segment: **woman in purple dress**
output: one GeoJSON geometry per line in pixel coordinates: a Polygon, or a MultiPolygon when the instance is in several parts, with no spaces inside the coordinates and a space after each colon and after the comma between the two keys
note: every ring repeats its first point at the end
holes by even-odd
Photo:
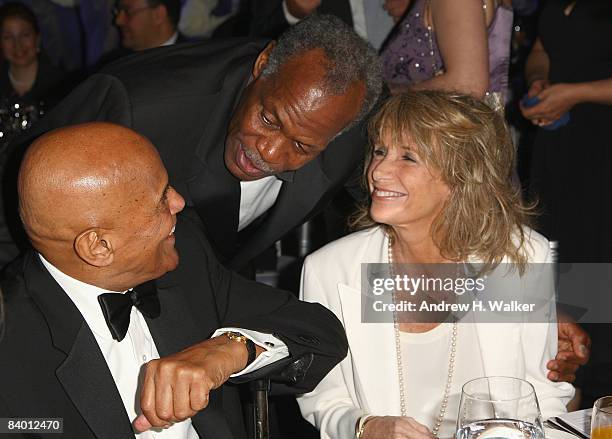
{"type": "MultiPolygon", "coordinates": [[[[440,89],[456,91],[482,97],[489,95],[499,104],[504,102],[507,86],[508,67],[513,14],[508,0],[412,0],[407,11],[397,25],[382,51],[385,78],[393,93],[405,89],[440,89]]],[[[402,11],[395,3],[399,0],[388,0],[386,4],[388,12],[396,15],[402,11]]]]}

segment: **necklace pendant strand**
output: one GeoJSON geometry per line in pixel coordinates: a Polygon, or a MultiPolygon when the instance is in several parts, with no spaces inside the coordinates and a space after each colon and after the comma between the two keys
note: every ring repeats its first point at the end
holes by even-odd
{"type": "MultiPolygon", "coordinates": [[[[449,358],[447,376],[441,405],[432,430],[433,435],[437,438],[446,413],[453,379],[456,354],[458,325],[455,320],[452,329],[449,351],[449,358]]],[[[402,417],[407,417],[406,400],[402,359],[401,345],[398,313],[394,310],[393,315],[394,333],[396,356],[396,361],[398,373],[398,379],[400,398],[400,412],[402,417]]],[[[391,235],[387,234],[387,248],[389,269],[391,278],[394,276],[394,261],[391,235]]],[[[396,290],[392,293],[393,303],[396,303],[396,290]]]]}

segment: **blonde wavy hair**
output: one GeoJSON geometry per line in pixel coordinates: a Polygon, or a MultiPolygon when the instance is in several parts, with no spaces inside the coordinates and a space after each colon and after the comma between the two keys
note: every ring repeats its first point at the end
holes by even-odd
{"type": "MultiPolygon", "coordinates": [[[[523,225],[529,225],[534,206],[523,203],[520,188],[512,184],[514,149],[507,127],[502,116],[481,101],[471,97],[442,91],[419,91],[397,95],[385,102],[370,121],[368,128],[370,144],[365,162],[364,181],[367,188],[367,170],[370,163],[374,145],[380,145],[383,139],[388,139],[396,145],[411,144],[429,169],[437,171],[450,189],[450,195],[440,213],[433,221],[432,236],[443,257],[460,262],[473,255],[483,261],[487,270],[497,266],[506,255],[523,274],[527,263],[523,225]]],[[[351,219],[350,224],[353,229],[364,229],[378,224],[369,216],[370,198],[351,219]]]]}

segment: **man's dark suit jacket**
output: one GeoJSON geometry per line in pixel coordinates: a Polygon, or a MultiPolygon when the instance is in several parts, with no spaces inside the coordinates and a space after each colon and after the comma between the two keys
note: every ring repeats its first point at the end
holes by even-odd
{"type": "MultiPolygon", "coordinates": [[[[112,377],[94,336],[76,307],[44,267],[36,253],[29,252],[11,266],[11,277],[3,282],[5,305],[5,333],[0,343],[0,417],[56,417],[64,419],[64,437],[83,439],[111,439],[134,438],[129,420],[112,377]]],[[[311,390],[346,353],[347,343],[341,325],[328,310],[319,305],[300,302],[291,295],[244,279],[230,272],[219,264],[197,223],[187,218],[181,218],[176,227],[176,246],[180,256],[179,267],[155,281],[161,305],[161,316],[146,321],[160,355],[169,355],[207,338],[219,327],[232,326],[272,333],[287,344],[291,357],[255,372],[251,376],[275,369],[286,381],[297,380],[295,386],[281,385],[286,390],[297,393],[311,390]]],[[[219,439],[245,439],[241,407],[235,386],[226,384],[211,393],[209,406],[193,418],[193,425],[201,437],[219,439]]]]}
{"type": "MultiPolygon", "coordinates": [[[[362,126],[357,126],[335,139],[321,155],[297,171],[292,182],[285,182],[275,204],[260,221],[238,234],[240,191],[239,181],[226,170],[223,157],[225,139],[228,123],[244,88],[249,80],[255,59],[267,41],[227,40],[201,43],[188,43],[156,49],[124,58],[108,66],[102,73],[94,75],[78,87],[31,131],[29,140],[53,128],[94,120],[111,121],[131,128],[148,137],[157,148],[169,173],[171,183],[185,198],[188,206],[194,206],[205,225],[208,236],[221,261],[231,268],[239,270],[289,231],[321,211],[352,175],[358,174],[366,143],[362,126]]],[[[9,167],[15,170],[18,165],[14,162],[9,167]]]]}
{"type": "MultiPolygon", "coordinates": [[[[124,47],[120,45],[119,47],[104,54],[101,57],[94,65],[87,70],[87,75],[89,75],[97,72],[105,66],[110,63],[119,59],[120,58],[137,53],[138,52],[124,47]]],[[[176,41],[172,44],[178,44],[187,42],[192,41],[183,35],[182,33],[178,32],[176,41]]]]}

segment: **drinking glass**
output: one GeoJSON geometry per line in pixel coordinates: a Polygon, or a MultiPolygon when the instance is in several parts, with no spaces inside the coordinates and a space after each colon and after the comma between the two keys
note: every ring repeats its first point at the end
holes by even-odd
{"type": "Polygon", "coordinates": [[[612,396],[606,396],[598,399],[595,403],[593,409],[591,423],[591,439],[612,439],[612,396]]]}
{"type": "Polygon", "coordinates": [[[491,439],[495,438],[514,439],[544,439],[542,419],[534,387],[527,381],[511,377],[484,377],[469,381],[463,385],[458,415],[456,439],[491,439]]]}

